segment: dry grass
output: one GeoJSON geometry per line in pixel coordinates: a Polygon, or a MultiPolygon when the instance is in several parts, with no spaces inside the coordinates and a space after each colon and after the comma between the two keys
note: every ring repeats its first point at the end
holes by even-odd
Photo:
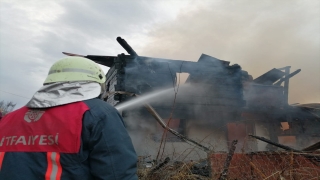
{"type": "Polygon", "coordinates": [[[196,162],[189,162],[185,163],[181,163],[171,164],[166,165],[157,171],[152,172],[151,169],[153,168],[145,169],[147,168],[142,168],[138,170],[138,176],[140,180],[208,180],[211,178],[191,173],[193,172],[190,170],[195,163],[196,162]]]}
{"type": "MultiPolygon", "coordinates": [[[[253,154],[247,154],[243,153],[235,154],[230,166],[227,178],[229,180],[245,180],[250,179],[273,180],[283,179],[290,180],[307,180],[311,179],[316,180],[320,180],[320,153],[298,153],[292,152],[278,151],[276,152],[257,152],[253,154]]],[[[227,154],[213,153],[211,156],[211,168],[204,165],[204,160],[196,162],[194,161],[189,162],[171,161],[167,164],[157,170],[153,170],[154,167],[150,168],[140,168],[138,171],[139,180],[214,180],[212,179],[218,180],[221,174],[227,154]],[[206,174],[207,176],[210,168],[212,176],[212,178],[198,174],[200,169],[206,168],[206,174]],[[199,171],[195,175],[195,170],[199,171]],[[198,170],[194,168],[198,166],[198,170]]]]}

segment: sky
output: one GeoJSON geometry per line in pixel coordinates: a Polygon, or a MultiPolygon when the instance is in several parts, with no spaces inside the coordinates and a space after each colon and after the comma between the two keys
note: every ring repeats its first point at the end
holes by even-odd
{"type": "MultiPolygon", "coordinates": [[[[85,55],[107,55],[114,56],[126,52],[116,41],[117,36],[124,38],[135,50],[139,55],[162,58],[197,61],[202,53],[239,65],[255,78],[273,68],[291,66],[291,72],[301,68],[301,72],[290,80],[289,95],[289,103],[305,103],[320,102],[320,1],[316,0],[303,1],[299,0],[241,0],[237,1],[213,0],[204,0],[200,1],[192,0],[113,0],[57,0],[53,1],[45,0],[0,0],[0,100],[17,102],[16,109],[25,105],[32,96],[41,86],[51,65],[56,61],[64,57],[63,52],[68,52],[85,55]]],[[[106,73],[109,68],[103,67],[106,73]]]]}

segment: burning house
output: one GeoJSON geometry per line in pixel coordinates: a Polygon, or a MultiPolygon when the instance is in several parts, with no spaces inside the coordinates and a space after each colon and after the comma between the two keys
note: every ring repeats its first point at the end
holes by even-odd
{"type": "MultiPolygon", "coordinates": [[[[246,153],[282,149],[275,145],[280,144],[297,149],[301,149],[320,141],[320,111],[319,104],[305,105],[288,105],[289,82],[290,78],[299,73],[300,69],[290,73],[290,67],[275,68],[254,79],[238,65],[203,54],[199,58],[197,62],[156,58],[140,56],[122,39],[118,37],[118,41],[130,55],[120,54],[116,56],[101,56],[89,55],[85,57],[110,68],[107,74],[106,89],[103,99],[117,108],[123,116],[137,153],[140,156],[155,158],[159,153],[159,147],[163,148],[164,136],[166,145],[164,155],[180,160],[207,158],[206,148],[214,152],[227,152],[232,145],[233,140],[239,140],[235,148],[235,152],[242,152],[246,153]],[[184,137],[203,145],[206,149],[194,150],[200,147],[183,139],[173,135],[169,132],[164,134],[163,126],[157,122],[152,114],[145,108],[145,104],[152,108],[156,114],[168,127],[184,137]],[[261,136],[277,144],[274,145],[248,136],[248,135],[261,136]],[[179,81],[185,76],[185,84],[179,81]]],[[[75,55],[68,53],[64,53],[68,55],[75,55]]]]}

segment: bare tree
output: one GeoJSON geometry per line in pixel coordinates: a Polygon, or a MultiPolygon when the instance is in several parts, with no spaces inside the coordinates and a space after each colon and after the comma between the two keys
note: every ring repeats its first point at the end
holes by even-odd
{"type": "Polygon", "coordinates": [[[11,102],[13,101],[6,102],[3,100],[1,100],[0,103],[0,107],[2,115],[3,116],[12,111],[16,105],[16,103],[11,102]]]}

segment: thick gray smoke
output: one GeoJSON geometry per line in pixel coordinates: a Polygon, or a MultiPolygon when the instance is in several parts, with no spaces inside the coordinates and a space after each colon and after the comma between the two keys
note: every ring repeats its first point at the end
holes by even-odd
{"type": "MultiPolygon", "coordinates": [[[[117,78],[121,79],[121,86],[125,87],[126,91],[143,94],[133,100],[128,100],[116,106],[117,109],[122,111],[126,124],[134,143],[138,155],[150,155],[154,158],[158,151],[163,131],[151,114],[144,109],[143,104],[147,103],[151,104],[160,116],[165,120],[172,119],[171,125],[173,129],[215,151],[227,151],[227,145],[226,126],[225,122],[230,121],[240,121],[240,111],[243,106],[242,85],[242,73],[240,65],[231,65],[227,62],[218,60],[212,57],[205,55],[201,55],[198,63],[141,57],[130,60],[130,58],[126,59],[126,64],[123,70],[124,74],[118,74],[117,78]],[[180,73],[190,74],[185,84],[182,84],[180,73]]],[[[165,156],[169,156],[178,159],[197,159],[206,157],[206,153],[198,148],[188,144],[169,134],[167,140],[165,151],[165,156]]],[[[239,144],[239,152],[244,144],[239,144]]]]}
{"type": "MultiPolygon", "coordinates": [[[[153,29],[149,34],[148,44],[143,49],[135,49],[140,56],[197,61],[200,55],[204,53],[239,65],[255,78],[273,68],[279,68],[292,65],[291,72],[297,69],[302,69],[301,73],[295,76],[290,80],[289,95],[289,103],[299,103],[320,102],[320,83],[317,78],[320,74],[320,38],[320,1],[260,1],[246,0],[244,1],[214,1],[209,5],[196,7],[191,11],[183,12],[172,22],[153,27],[153,29]]],[[[209,98],[201,98],[208,88],[201,86],[192,86],[185,89],[181,88],[178,93],[172,119],[186,119],[185,135],[200,142],[216,151],[227,151],[227,124],[216,124],[214,119],[242,122],[242,119],[233,119],[225,109],[215,109],[210,106],[209,98]],[[193,109],[183,109],[185,103],[192,104],[193,109]],[[192,113],[200,115],[196,117],[191,117],[192,113]],[[211,110],[215,112],[208,115],[211,110]]],[[[125,119],[139,155],[155,155],[159,148],[159,141],[155,134],[161,132],[155,120],[143,108],[138,111],[136,106],[132,111],[124,111],[125,119]]],[[[191,151],[190,157],[203,157],[203,153],[184,143],[169,141],[166,147],[166,155],[182,159],[191,151]]],[[[164,119],[170,118],[171,108],[174,102],[174,90],[172,92],[153,99],[151,103],[155,106],[161,102],[167,102],[166,108],[155,108],[164,119]]],[[[247,132],[270,138],[269,127],[268,123],[258,123],[253,124],[255,132],[247,132]]],[[[238,149],[247,146],[247,151],[254,150],[266,150],[266,143],[255,143],[245,139],[246,143],[238,145],[238,149]]],[[[151,79],[153,71],[144,74],[146,79],[151,79]]],[[[156,81],[167,78],[167,76],[163,76],[153,80],[156,81]]],[[[215,69],[204,69],[204,71],[215,71],[215,69]]],[[[280,124],[274,128],[280,129],[280,124]]],[[[268,115],[263,120],[268,120],[268,115]]],[[[235,133],[234,136],[240,135],[244,135],[235,133]]],[[[236,125],[232,128],[241,127],[236,125]]],[[[146,69],[138,69],[141,71],[146,69]]]]}
{"type": "Polygon", "coordinates": [[[320,2],[315,0],[307,1],[285,0],[287,1],[261,1],[247,0],[245,1],[214,1],[209,5],[202,7],[197,7],[192,11],[183,12],[177,17],[175,21],[154,28],[150,35],[149,44],[143,49],[139,50],[139,54],[152,57],[159,57],[171,59],[184,59],[192,61],[196,61],[201,53],[204,53],[228,61],[239,64],[245,70],[255,78],[267,71],[273,68],[280,68],[286,66],[292,66],[292,71],[298,69],[302,69],[301,73],[292,78],[290,83],[289,98],[289,103],[303,103],[320,102],[320,61],[320,2]]]}

